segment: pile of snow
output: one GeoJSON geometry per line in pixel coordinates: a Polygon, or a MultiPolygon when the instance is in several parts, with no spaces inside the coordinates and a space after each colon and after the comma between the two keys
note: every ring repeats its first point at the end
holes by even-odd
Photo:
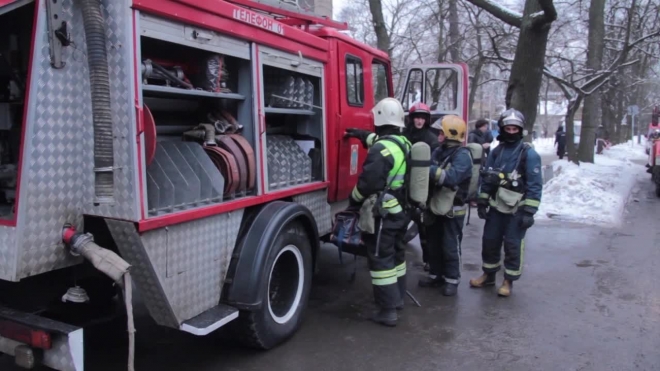
{"type": "Polygon", "coordinates": [[[633,141],[629,141],[625,144],[614,146],[609,149],[604,151],[603,155],[609,158],[617,159],[622,160],[639,161],[648,159],[648,155],[646,155],[645,150],[646,138],[641,138],[641,144],[637,144],[637,140],[633,141]]]}
{"type": "Polygon", "coordinates": [[[543,155],[552,154],[556,152],[554,144],[554,138],[539,138],[533,141],[534,148],[539,155],[543,155]]]}
{"type": "Polygon", "coordinates": [[[625,205],[638,178],[647,176],[644,166],[632,161],[645,160],[644,147],[636,144],[632,145],[628,143],[615,146],[605,151],[603,155],[596,155],[594,164],[582,163],[578,166],[565,160],[555,161],[553,165],[554,177],[544,185],[541,205],[537,215],[539,219],[557,219],[596,225],[617,226],[621,224],[625,205]]]}

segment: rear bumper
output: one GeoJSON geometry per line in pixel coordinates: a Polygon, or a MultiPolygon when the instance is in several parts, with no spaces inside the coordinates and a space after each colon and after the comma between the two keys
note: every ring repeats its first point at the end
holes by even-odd
{"type": "MultiPolygon", "coordinates": [[[[44,330],[51,334],[52,346],[49,350],[43,350],[43,357],[40,363],[56,370],[63,371],[84,371],[83,329],[46,318],[13,310],[0,305],[0,319],[17,323],[35,329],[44,330]]],[[[14,340],[0,336],[0,352],[13,356],[16,347],[24,344],[14,340]]]]}

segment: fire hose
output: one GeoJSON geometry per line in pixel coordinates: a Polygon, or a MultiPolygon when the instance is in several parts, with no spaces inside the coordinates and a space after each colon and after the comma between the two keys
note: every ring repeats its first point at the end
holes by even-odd
{"type": "Polygon", "coordinates": [[[128,364],[128,371],[134,371],[135,345],[135,330],[133,314],[132,297],[132,283],[129,270],[130,265],[113,251],[103,248],[95,243],[93,237],[90,233],[81,233],[76,231],[75,227],[68,225],[63,228],[63,241],[67,246],[71,254],[75,256],[82,256],[86,259],[98,270],[106,275],[119,285],[123,292],[127,316],[127,328],[129,339],[128,364]]]}

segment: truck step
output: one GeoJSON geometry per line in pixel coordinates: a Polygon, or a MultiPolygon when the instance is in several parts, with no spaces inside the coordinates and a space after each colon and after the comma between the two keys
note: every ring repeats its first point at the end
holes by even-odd
{"type": "Polygon", "coordinates": [[[199,336],[205,336],[239,317],[239,311],[235,308],[224,304],[220,304],[182,323],[180,327],[180,330],[199,336]]]}

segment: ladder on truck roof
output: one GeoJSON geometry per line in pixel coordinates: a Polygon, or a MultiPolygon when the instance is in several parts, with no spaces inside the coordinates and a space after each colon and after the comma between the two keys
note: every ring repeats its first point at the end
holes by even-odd
{"type": "Polygon", "coordinates": [[[320,25],[334,28],[340,30],[348,30],[348,25],[343,22],[338,22],[323,16],[318,15],[303,9],[298,0],[223,0],[245,8],[262,12],[274,17],[279,22],[292,26],[303,26],[320,25]]]}

